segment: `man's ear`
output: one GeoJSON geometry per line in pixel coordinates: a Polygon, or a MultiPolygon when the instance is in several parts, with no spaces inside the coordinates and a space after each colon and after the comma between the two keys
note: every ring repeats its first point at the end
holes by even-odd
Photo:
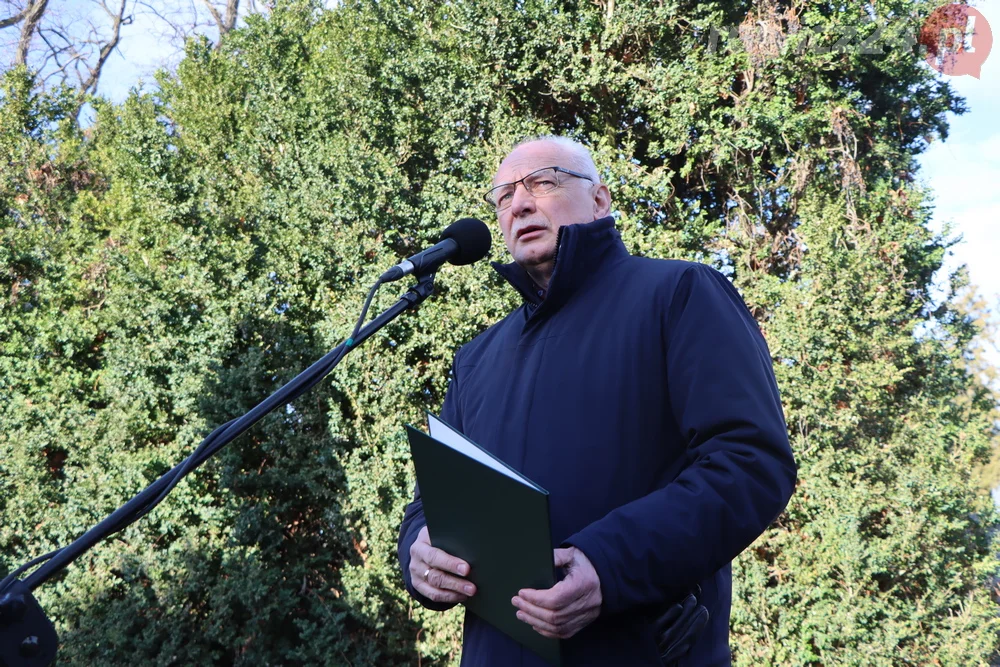
{"type": "Polygon", "coordinates": [[[601,183],[595,185],[595,191],[593,195],[594,201],[594,208],[595,220],[606,216],[610,214],[610,192],[605,184],[601,183]]]}

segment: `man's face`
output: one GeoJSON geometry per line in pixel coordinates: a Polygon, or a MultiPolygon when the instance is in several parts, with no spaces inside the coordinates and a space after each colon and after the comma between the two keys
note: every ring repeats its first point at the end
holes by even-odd
{"type": "MultiPolygon", "coordinates": [[[[515,261],[523,267],[537,266],[553,260],[555,253],[558,229],[565,225],[593,221],[609,212],[609,204],[606,187],[566,174],[558,174],[560,188],[537,198],[528,193],[521,183],[516,186],[510,206],[498,213],[498,219],[505,242],[515,261]]],[[[517,147],[501,164],[493,181],[494,186],[515,181],[534,171],[545,167],[558,166],[577,171],[581,171],[566,150],[553,142],[537,141],[517,147]]]]}

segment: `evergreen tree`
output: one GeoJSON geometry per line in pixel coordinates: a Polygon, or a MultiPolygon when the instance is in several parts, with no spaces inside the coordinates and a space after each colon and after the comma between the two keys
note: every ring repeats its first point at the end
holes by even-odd
{"type": "MultiPolygon", "coordinates": [[[[951,293],[935,304],[930,283],[953,239],[929,232],[930,199],[913,181],[917,156],[931,137],[947,137],[946,112],[964,108],[905,38],[936,3],[917,0],[848,6],[817,0],[606,2],[418,2],[285,4],[229,33],[218,49],[195,40],[178,70],[119,105],[99,101],[93,126],[76,128],[69,96],[36,95],[24,70],[6,72],[0,107],[0,273],[10,292],[0,303],[0,572],[69,541],[184,457],[213,427],[243,413],[348,335],[370,284],[386,266],[430,243],[449,221],[469,214],[492,219],[480,195],[512,141],[537,133],[569,134],[589,144],[613,196],[624,241],[633,253],[705,261],[731,276],[769,341],[801,481],[786,513],[735,563],[732,644],[738,665],[985,665],[997,652],[1000,627],[988,584],[998,565],[988,537],[998,520],[972,473],[997,437],[989,418],[994,398],[962,361],[980,326],[958,306],[964,276],[951,276],[951,293]],[[856,31],[850,49],[832,48],[847,26],[856,31]],[[883,53],[859,52],[864,39],[883,53]]],[[[439,273],[436,296],[349,355],[328,381],[261,423],[180,485],[159,508],[37,591],[44,608],[58,621],[64,664],[379,664],[454,664],[460,647],[460,609],[441,615],[416,608],[401,589],[394,540],[414,480],[401,425],[440,405],[453,352],[516,305],[515,295],[483,264],[439,273]]],[[[494,258],[505,255],[496,229],[494,258]]],[[[388,286],[375,307],[395,298],[388,286]]]]}

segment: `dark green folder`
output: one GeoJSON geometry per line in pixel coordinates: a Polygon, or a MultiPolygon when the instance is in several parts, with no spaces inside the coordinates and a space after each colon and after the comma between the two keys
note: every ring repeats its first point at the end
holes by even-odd
{"type": "Polygon", "coordinates": [[[433,415],[427,414],[434,438],[410,426],[406,426],[429,535],[433,545],[468,562],[472,568],[468,577],[477,587],[477,593],[465,602],[467,609],[554,665],[560,665],[560,641],[544,637],[515,616],[517,610],[510,601],[521,588],[548,589],[556,583],[549,522],[548,493],[433,415]]]}

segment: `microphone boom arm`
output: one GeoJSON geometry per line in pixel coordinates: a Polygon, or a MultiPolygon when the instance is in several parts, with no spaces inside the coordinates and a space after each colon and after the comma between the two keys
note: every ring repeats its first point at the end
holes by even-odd
{"type": "Polygon", "coordinates": [[[0,665],[7,667],[41,667],[54,661],[58,646],[58,639],[54,627],[32,595],[32,591],[73,562],[98,542],[123,529],[152,510],[181,479],[276,408],[287,404],[316,385],[339,364],[343,357],[400,314],[419,305],[433,293],[435,273],[421,275],[416,283],[391,306],[349,338],[287,383],[244,415],[215,429],[193,453],[87,532],[65,547],[30,562],[7,575],[0,583],[0,665]],[[16,577],[38,562],[43,563],[22,581],[16,577]]]}

